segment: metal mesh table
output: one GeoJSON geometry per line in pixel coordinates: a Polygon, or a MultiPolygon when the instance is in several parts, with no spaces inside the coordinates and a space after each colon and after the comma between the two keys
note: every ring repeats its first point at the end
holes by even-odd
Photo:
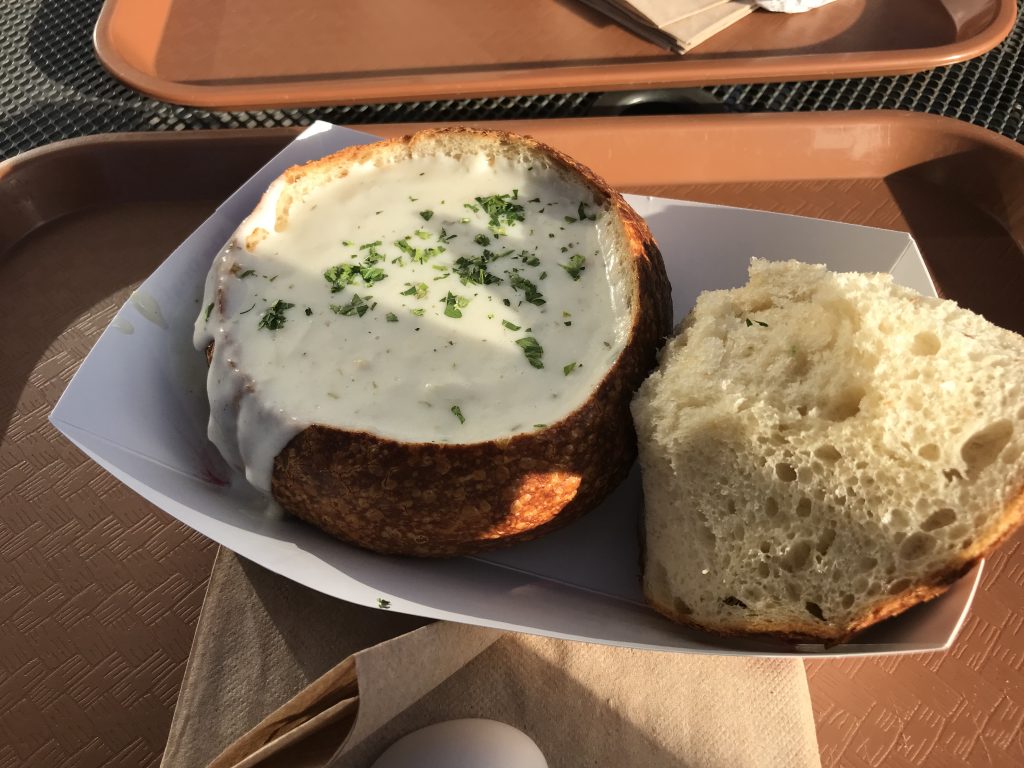
{"type": "MultiPolygon", "coordinates": [[[[0,4],[0,157],[9,157],[25,150],[65,138],[117,131],[154,131],[304,125],[316,119],[345,124],[396,122],[570,117],[587,115],[601,94],[532,95],[489,99],[453,100],[274,111],[213,112],[159,102],[136,93],[113,78],[97,63],[90,36],[103,0],[20,0],[0,4]]],[[[925,111],[967,120],[1020,141],[1024,134],[1024,24],[1020,19],[1009,40],[977,60],[911,76],[778,84],[723,86],[706,89],[733,111],[774,111],[891,108],[925,111]]]]}

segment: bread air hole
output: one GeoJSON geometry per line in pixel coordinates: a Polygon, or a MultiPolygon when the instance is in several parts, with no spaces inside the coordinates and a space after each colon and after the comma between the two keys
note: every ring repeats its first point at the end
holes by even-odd
{"type": "Polygon", "coordinates": [[[893,595],[899,594],[907,590],[911,584],[911,580],[907,578],[903,578],[895,581],[888,588],[888,594],[893,595]]]}
{"type": "Polygon", "coordinates": [[[692,610],[686,602],[677,597],[673,601],[673,606],[676,613],[680,615],[688,615],[692,613],[692,610]]]}
{"type": "Polygon", "coordinates": [[[822,555],[826,555],[835,540],[836,534],[836,530],[833,528],[828,528],[820,534],[817,543],[817,551],[822,555]]]}
{"type": "Polygon", "coordinates": [[[918,450],[918,455],[923,458],[929,461],[937,461],[940,457],[940,449],[935,443],[930,443],[920,447],[918,450]]]}
{"type": "Polygon", "coordinates": [[[932,535],[921,532],[915,532],[902,541],[899,548],[899,554],[902,559],[907,560],[917,560],[933,551],[936,545],[936,540],[932,535]]]}
{"type": "Polygon", "coordinates": [[[804,568],[807,563],[811,549],[811,543],[805,540],[795,541],[788,549],[785,554],[779,561],[779,566],[784,570],[790,573],[804,568]]]}
{"type": "Polygon", "coordinates": [[[841,600],[841,604],[843,608],[848,609],[852,606],[855,600],[855,596],[852,594],[845,594],[841,600]]]}
{"type": "Polygon", "coordinates": [[[968,475],[974,477],[993,462],[1009,441],[1013,433],[1013,424],[1008,420],[1004,419],[993,423],[971,436],[964,444],[961,449],[961,456],[967,466],[968,475]]]}
{"type": "Polygon", "coordinates": [[[779,508],[778,502],[773,497],[769,496],[764,503],[764,509],[766,516],[773,517],[778,514],[779,508]]]}
{"type": "Polygon", "coordinates": [[[762,562],[757,565],[757,572],[759,577],[766,579],[770,576],[770,569],[767,563],[762,562]]]}
{"type": "Polygon", "coordinates": [[[833,401],[826,404],[821,410],[824,417],[832,422],[839,422],[851,418],[859,413],[861,402],[866,394],[866,390],[861,385],[852,385],[841,390],[833,401]]]}
{"type": "Polygon", "coordinates": [[[834,463],[840,459],[843,455],[832,445],[828,444],[821,446],[814,451],[815,456],[820,459],[827,462],[834,463]]]}
{"type": "Polygon", "coordinates": [[[943,528],[953,523],[956,519],[956,512],[950,508],[941,508],[932,513],[920,526],[921,530],[927,532],[943,528]]]}
{"type": "Polygon", "coordinates": [[[797,474],[792,465],[784,462],[780,462],[775,466],[776,474],[783,482],[791,482],[797,479],[797,474]]]}
{"type": "Polygon", "coordinates": [[[805,518],[811,514],[812,508],[812,502],[807,497],[802,497],[799,501],[796,507],[796,514],[798,517],[805,518]]]}
{"type": "Polygon", "coordinates": [[[721,601],[728,606],[741,608],[746,609],[747,607],[746,603],[734,596],[728,596],[721,601]]]}
{"type": "Polygon", "coordinates": [[[860,558],[855,565],[855,569],[857,573],[866,573],[872,571],[878,564],[877,558],[866,556],[860,558]]]}
{"type": "Polygon", "coordinates": [[[930,356],[935,354],[941,349],[941,342],[936,334],[929,332],[921,332],[915,335],[910,351],[912,354],[920,356],[930,356]]]}
{"type": "Polygon", "coordinates": [[[826,621],[825,617],[821,608],[817,603],[809,601],[805,603],[805,608],[812,616],[821,621],[826,621]]]}

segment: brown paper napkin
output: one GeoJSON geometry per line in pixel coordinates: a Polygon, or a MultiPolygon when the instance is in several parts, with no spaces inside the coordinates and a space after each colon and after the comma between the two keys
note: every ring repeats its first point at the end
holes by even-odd
{"type": "Polygon", "coordinates": [[[752,13],[756,8],[755,0],[583,0],[586,4],[603,13],[630,31],[660,46],[682,54],[697,46],[752,13]]]}
{"type": "Polygon", "coordinates": [[[366,768],[397,738],[425,725],[453,718],[485,717],[509,723],[533,737],[553,768],[600,765],[800,767],[820,766],[806,678],[800,661],[661,653],[568,642],[440,622],[426,625],[420,620],[332,601],[223,551],[218,556],[163,761],[167,768],[200,768],[224,752],[216,768],[284,765],[366,768]],[[297,729],[301,735],[265,760],[257,760],[268,739],[285,740],[297,729]],[[317,724],[318,710],[329,714],[321,727],[317,724]]]}

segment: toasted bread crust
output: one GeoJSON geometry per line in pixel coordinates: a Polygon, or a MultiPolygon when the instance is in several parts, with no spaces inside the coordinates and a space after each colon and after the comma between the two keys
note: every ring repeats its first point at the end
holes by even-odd
{"type": "Polygon", "coordinates": [[[343,540],[381,553],[431,557],[461,555],[538,536],[570,521],[597,505],[625,476],[636,455],[636,439],[628,406],[634,392],[656,361],[656,351],[671,329],[670,287],[660,253],[646,224],[598,175],[563,154],[532,139],[502,132],[452,128],[422,132],[370,145],[355,146],[316,161],[287,170],[282,177],[286,187],[277,198],[275,230],[287,229],[291,203],[304,187],[346,175],[350,165],[383,156],[409,156],[424,142],[478,142],[542,157],[564,174],[582,177],[600,203],[607,203],[622,223],[629,246],[632,322],[630,335],[621,355],[585,404],[547,428],[501,440],[468,445],[400,442],[368,433],[315,424],[294,437],[275,459],[271,492],[285,510],[343,540]]]}

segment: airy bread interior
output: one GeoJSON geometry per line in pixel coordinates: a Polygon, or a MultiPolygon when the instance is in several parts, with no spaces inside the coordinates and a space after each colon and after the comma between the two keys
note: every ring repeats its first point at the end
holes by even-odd
{"type": "Polygon", "coordinates": [[[890,275],[832,274],[820,266],[753,260],[747,287],[703,294],[676,338],[663,349],[659,370],[646,381],[633,403],[644,479],[646,547],[645,590],[654,607],[678,620],[725,632],[762,632],[836,639],[937,593],[1024,518],[1024,339],[950,302],[927,298],[892,283],[890,275]]]}

